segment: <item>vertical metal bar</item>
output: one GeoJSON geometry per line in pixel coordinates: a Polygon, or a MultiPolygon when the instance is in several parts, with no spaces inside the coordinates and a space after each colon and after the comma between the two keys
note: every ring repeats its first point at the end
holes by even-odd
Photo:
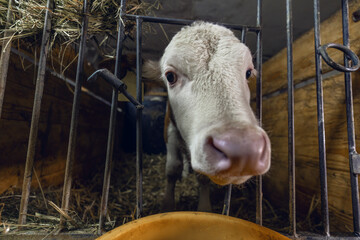
{"type": "Polygon", "coordinates": [[[25,224],[30,190],[32,178],[32,174],[35,154],[35,148],[37,139],[40,116],[41,104],[43,94],[44,86],[46,65],[46,61],[49,50],[49,45],[51,25],[51,11],[53,4],[53,0],[47,0],[47,7],[45,15],[44,25],[41,45],[40,50],[39,68],[38,69],[33,108],[28,147],[25,168],[22,190],[22,194],[19,215],[19,224],[25,224]]]}
{"type": "MultiPolygon", "coordinates": [[[[61,207],[66,213],[68,210],[70,195],[72,180],[72,171],[75,155],[77,133],[78,119],[80,102],[81,88],[84,78],[84,60],[86,44],[88,24],[88,0],[83,0],[83,15],[79,53],[77,68],[76,77],[76,82],[74,91],[74,95],[72,111],[70,129],[68,147],[66,164],[64,182],[62,200],[62,205],[61,207]]],[[[65,219],[61,215],[60,226],[63,227],[65,223],[65,219]]]]}
{"type": "MultiPolygon", "coordinates": [[[[143,203],[142,178],[142,108],[137,108],[136,111],[136,172],[137,186],[136,207],[137,205],[136,212],[136,219],[141,218],[143,209],[143,203]]],[[[136,79],[137,91],[136,93],[138,102],[142,103],[142,75],[141,77],[142,71],[142,45],[141,47],[142,39],[142,18],[136,16],[136,25],[137,29],[136,34],[136,79]]]]}
{"type": "MultiPolygon", "coordinates": [[[[104,224],[106,217],[109,191],[111,176],[111,167],[113,158],[114,144],[114,140],[116,125],[116,120],[118,100],[118,89],[113,88],[112,95],[112,99],[110,119],[108,134],[107,150],[106,157],[103,185],[101,201],[100,205],[99,228],[99,234],[102,234],[104,231],[104,224]]],[[[124,26],[122,18],[125,13],[126,7],[126,0],[121,0],[121,5],[118,23],[117,45],[116,54],[115,71],[114,73],[116,77],[120,79],[121,73],[121,59],[124,36],[124,26]]]]}
{"type": "Polygon", "coordinates": [[[320,177],[321,191],[321,205],[322,219],[324,230],[325,235],[329,236],[329,218],[328,205],[327,182],[326,155],[325,137],[324,118],[323,96],[322,79],[322,69],[321,60],[319,52],[320,42],[320,9],[319,0],[314,0],[314,32],[315,50],[316,72],[316,78],[317,100],[317,108],[318,130],[319,158],[320,177]]]}
{"type": "MultiPolygon", "coordinates": [[[[257,32],[257,48],[256,67],[258,74],[257,73],[256,92],[256,105],[257,115],[261,126],[262,122],[262,30],[257,32]]],[[[262,201],[263,197],[262,188],[262,176],[257,176],[256,181],[257,185],[256,186],[256,223],[262,226],[262,201]]],[[[257,24],[256,22],[257,27],[262,27],[262,0],[257,0],[257,24]]]]}
{"type": "Polygon", "coordinates": [[[243,28],[242,32],[241,33],[241,42],[245,44],[246,44],[246,35],[248,30],[246,29],[248,28],[243,28]]]}
{"type": "MultiPolygon", "coordinates": [[[[225,195],[224,205],[222,214],[223,214],[228,216],[230,211],[231,201],[232,184],[229,184],[227,187],[225,195]]],[[[241,42],[245,44],[246,42],[246,40],[247,28],[243,28],[241,32],[241,42]]]]}
{"type": "Polygon", "coordinates": [[[296,236],[296,199],[295,168],[295,147],[294,124],[294,94],[293,71],[293,33],[292,10],[292,0],[286,0],[286,18],[287,40],[287,69],[288,91],[288,162],[289,184],[289,216],[290,226],[289,233],[294,236],[296,236]]]}
{"type": "MultiPolygon", "coordinates": [[[[354,233],[358,235],[360,234],[360,219],[359,198],[359,194],[358,177],[353,171],[352,163],[354,155],[357,155],[356,149],[355,138],[355,130],[354,123],[353,104],[352,81],[350,72],[345,72],[345,84],[346,104],[347,122],[348,144],[349,153],[350,169],[350,175],[352,195],[353,220],[354,228],[354,233]]],[[[349,17],[348,0],[342,0],[342,14],[343,36],[343,44],[350,48],[349,35],[349,17]]],[[[344,60],[344,64],[347,68],[349,65],[349,59],[345,55],[344,60]]]]}
{"type": "Polygon", "coordinates": [[[229,216],[231,201],[232,185],[233,184],[229,184],[227,187],[225,196],[224,205],[223,209],[222,214],[225,215],[229,216]]]}
{"type": "MultiPolygon", "coordinates": [[[[222,214],[227,215],[229,215],[230,210],[231,200],[232,184],[229,184],[227,187],[225,195],[224,205],[222,214]]],[[[242,32],[241,33],[241,42],[245,44],[246,42],[246,40],[247,28],[243,28],[242,32]]]]}
{"type": "Polygon", "coordinates": [[[11,37],[12,33],[8,28],[10,27],[12,20],[12,7],[13,1],[9,0],[8,7],[6,23],[4,35],[4,39],[2,43],[2,48],[0,60],[0,119],[1,117],[2,109],[5,91],[8,68],[11,46],[11,37]]]}

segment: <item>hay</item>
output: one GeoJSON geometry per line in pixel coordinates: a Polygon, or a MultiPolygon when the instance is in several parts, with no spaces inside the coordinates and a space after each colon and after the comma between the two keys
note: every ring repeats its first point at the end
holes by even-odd
{"type": "MultiPolygon", "coordinates": [[[[20,203],[21,193],[18,189],[10,189],[0,196],[0,223],[8,233],[12,233],[22,231],[36,231],[36,233],[49,233],[57,229],[60,221],[60,214],[64,215],[63,211],[57,206],[61,206],[62,190],[61,186],[43,189],[45,201],[40,189],[33,191],[30,196],[28,211],[27,224],[22,226],[21,231],[17,222],[20,203]],[[50,206],[47,209],[45,202],[50,206]]],[[[67,224],[68,230],[78,233],[96,233],[98,228],[99,214],[103,176],[103,165],[95,167],[93,169],[101,169],[94,175],[92,179],[76,179],[73,183],[68,214],[66,214],[67,224]]],[[[108,204],[108,212],[106,220],[106,229],[109,230],[115,227],[135,219],[136,201],[135,156],[131,155],[126,156],[114,162],[108,204]]],[[[165,185],[165,155],[144,155],[143,172],[143,210],[144,216],[159,213],[165,185]]],[[[176,197],[178,204],[178,210],[195,210],[197,205],[197,182],[194,174],[178,183],[176,197]]]]}
{"type": "MultiPolygon", "coordinates": [[[[31,41],[39,41],[37,35],[41,34],[43,30],[46,7],[46,0],[17,0],[13,6],[12,10],[13,20],[10,24],[10,28],[5,30],[8,4],[8,0],[0,0],[0,27],[5,31],[10,31],[14,34],[10,37],[13,39],[26,38],[31,41]]],[[[54,5],[51,22],[52,22],[52,46],[56,43],[65,44],[76,42],[80,37],[81,26],[83,13],[82,14],[83,0],[54,0],[54,5]]],[[[105,39],[117,32],[120,5],[117,0],[93,0],[90,6],[88,35],[89,39],[100,34],[105,39]]],[[[157,0],[153,5],[140,0],[128,0],[126,8],[126,13],[130,14],[145,15],[149,14],[153,9],[161,7],[157,0]]],[[[126,22],[126,34],[131,35],[134,28],[134,23],[126,22]]],[[[101,40],[99,45],[104,44],[101,40]]]]}

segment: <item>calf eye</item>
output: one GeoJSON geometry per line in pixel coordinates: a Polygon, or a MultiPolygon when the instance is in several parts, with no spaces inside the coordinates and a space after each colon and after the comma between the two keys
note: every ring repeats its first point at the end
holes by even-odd
{"type": "Polygon", "coordinates": [[[173,84],[177,81],[177,77],[175,73],[170,71],[165,74],[166,78],[169,83],[170,84],[172,85],[173,84]]]}
{"type": "Polygon", "coordinates": [[[246,73],[246,79],[250,78],[252,71],[251,70],[247,70],[246,73]]]}

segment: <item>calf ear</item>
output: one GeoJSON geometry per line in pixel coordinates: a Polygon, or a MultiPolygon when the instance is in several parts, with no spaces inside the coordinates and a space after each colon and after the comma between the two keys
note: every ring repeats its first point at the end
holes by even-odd
{"type": "Polygon", "coordinates": [[[161,81],[161,74],[160,65],[158,61],[146,60],[145,60],[142,67],[142,77],[147,79],[150,80],[161,81]]]}

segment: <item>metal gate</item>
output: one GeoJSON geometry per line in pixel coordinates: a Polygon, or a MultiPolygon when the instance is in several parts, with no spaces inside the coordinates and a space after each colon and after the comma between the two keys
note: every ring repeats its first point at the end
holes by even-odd
{"type": "MultiPolygon", "coordinates": [[[[294,90],[292,45],[293,41],[292,22],[292,0],[286,0],[287,49],[288,109],[288,125],[289,197],[289,235],[295,238],[306,239],[358,239],[360,235],[360,217],[358,175],[360,171],[360,157],[355,148],[355,142],[351,76],[351,72],[357,70],[360,64],[357,56],[350,50],[348,22],[349,17],[348,0],[342,0],[343,36],[343,45],[330,43],[321,45],[320,36],[320,9],[319,0],[314,0],[315,42],[316,76],[318,120],[319,162],[321,181],[321,207],[323,230],[323,235],[297,233],[296,229],[295,176],[295,147],[294,124],[294,90]],[[345,78],[347,133],[348,132],[349,159],[352,196],[353,218],[353,232],[346,233],[342,236],[330,236],[329,217],[327,189],[325,138],[321,59],[336,70],[344,72],[345,78]],[[345,53],[344,65],[340,65],[332,61],[326,52],[327,48],[335,48],[345,53]]],[[[115,76],[120,79],[122,49],[124,37],[124,19],[136,21],[136,81],[137,89],[136,100],[127,93],[124,85],[115,78],[110,82],[113,86],[111,110],[104,178],[100,212],[99,233],[102,233],[107,209],[111,170],[110,166],[113,158],[114,140],[114,131],[116,122],[117,106],[117,97],[119,92],[127,96],[136,107],[136,177],[137,181],[136,202],[136,218],[142,217],[143,204],[142,183],[142,88],[142,65],[142,51],[141,47],[142,35],[142,26],[143,22],[182,25],[188,25],[194,21],[188,20],[132,15],[125,13],[126,1],[122,0],[118,24],[115,76]]],[[[46,62],[50,37],[52,0],[48,0],[42,39],[32,118],[22,192],[21,204],[19,214],[19,223],[24,224],[26,220],[35,151],[35,143],[37,138],[39,122],[41,101],[43,93],[46,62]]],[[[72,169],[76,145],[77,129],[81,88],[84,78],[83,70],[85,46],[87,35],[89,5],[88,0],[83,0],[83,18],[73,104],[62,201],[62,209],[66,214],[68,210],[72,179],[72,169]]],[[[251,32],[256,34],[256,68],[258,72],[256,84],[256,113],[261,123],[262,117],[262,0],[257,0],[257,17],[256,24],[252,26],[221,24],[231,29],[241,31],[241,41],[245,43],[247,34],[251,32]]],[[[0,63],[1,90],[0,95],[0,114],[2,105],[3,95],[11,45],[4,40],[0,63]]],[[[256,222],[262,226],[262,179],[260,175],[257,179],[256,200],[256,222]]],[[[232,185],[229,185],[225,197],[224,214],[229,214],[232,185]]],[[[66,219],[62,215],[60,225],[64,225],[66,219]]],[[[100,70],[99,74],[109,74],[100,70]]],[[[9,13],[11,4],[9,0],[9,13]]],[[[8,13],[8,19],[12,16],[8,13]]]]}

